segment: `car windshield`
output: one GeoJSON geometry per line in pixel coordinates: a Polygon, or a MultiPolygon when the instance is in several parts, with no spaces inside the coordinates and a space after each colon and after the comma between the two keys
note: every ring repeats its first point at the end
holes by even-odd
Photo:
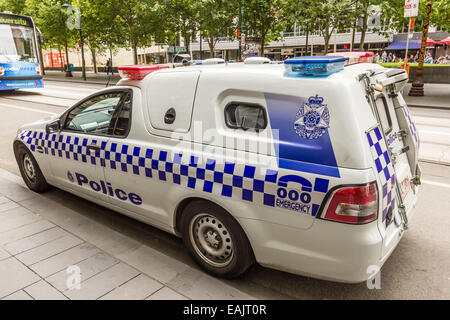
{"type": "Polygon", "coordinates": [[[34,63],[38,62],[35,45],[34,46],[35,41],[33,29],[29,27],[10,25],[4,24],[0,24],[0,63],[16,62],[21,61],[34,63]]]}

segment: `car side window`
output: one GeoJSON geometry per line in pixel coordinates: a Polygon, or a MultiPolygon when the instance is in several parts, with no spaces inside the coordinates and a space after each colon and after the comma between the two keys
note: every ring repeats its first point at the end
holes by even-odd
{"type": "Polygon", "coordinates": [[[259,131],[266,128],[267,124],[267,119],[264,108],[259,105],[244,103],[237,102],[228,104],[225,109],[225,118],[227,126],[234,129],[251,130],[259,131]]]}
{"type": "Polygon", "coordinates": [[[132,97],[132,93],[126,93],[122,100],[122,104],[114,116],[110,127],[109,134],[115,136],[126,136],[130,128],[131,118],[132,97]]]}
{"type": "Polygon", "coordinates": [[[108,134],[112,131],[110,128],[111,124],[115,125],[112,121],[114,114],[120,110],[123,95],[130,93],[118,92],[112,92],[99,95],[91,98],[85,101],[70,111],[66,118],[64,129],[78,132],[94,134],[108,134]]]}
{"type": "Polygon", "coordinates": [[[382,126],[385,132],[385,134],[389,133],[392,129],[392,121],[390,115],[389,110],[386,99],[383,95],[380,95],[380,96],[376,98],[376,104],[377,108],[380,118],[382,126]]]}

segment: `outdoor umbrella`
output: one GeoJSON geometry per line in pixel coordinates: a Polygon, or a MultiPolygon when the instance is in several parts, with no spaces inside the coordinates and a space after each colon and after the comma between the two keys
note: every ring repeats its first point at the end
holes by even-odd
{"type": "Polygon", "coordinates": [[[450,42],[450,36],[447,37],[439,42],[439,44],[449,44],[450,42]]]}
{"type": "Polygon", "coordinates": [[[429,45],[433,45],[438,43],[432,39],[428,37],[427,36],[426,44],[429,45]]]}

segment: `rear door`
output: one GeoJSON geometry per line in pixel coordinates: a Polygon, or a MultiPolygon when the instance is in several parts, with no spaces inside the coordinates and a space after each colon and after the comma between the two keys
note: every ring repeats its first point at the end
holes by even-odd
{"type": "Polygon", "coordinates": [[[416,175],[420,174],[418,168],[418,136],[406,105],[400,92],[409,77],[401,70],[390,70],[376,73],[371,80],[372,86],[376,88],[373,92],[374,103],[378,117],[378,125],[380,129],[380,134],[383,138],[387,153],[381,164],[375,160],[376,167],[385,165],[393,170],[389,174],[387,169],[378,170],[380,180],[381,216],[379,220],[379,228],[384,240],[382,256],[386,255],[396,244],[396,234],[401,231],[402,221],[407,223],[407,218],[415,203],[416,199],[417,188],[412,183],[416,175]]]}

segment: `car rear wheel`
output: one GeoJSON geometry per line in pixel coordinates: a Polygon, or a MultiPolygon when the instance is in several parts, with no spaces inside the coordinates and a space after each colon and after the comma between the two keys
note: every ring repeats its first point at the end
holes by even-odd
{"type": "Polygon", "coordinates": [[[39,193],[42,193],[49,190],[50,186],[45,179],[35,159],[29,150],[22,144],[18,146],[17,155],[17,160],[22,177],[27,186],[32,190],[39,193]]]}
{"type": "Polygon", "coordinates": [[[220,207],[205,201],[196,201],[191,203],[184,209],[182,219],[182,230],[183,240],[185,244],[190,250],[198,264],[204,269],[213,275],[228,278],[236,278],[245,272],[254,262],[254,257],[252,249],[248,240],[242,229],[233,217],[220,207]]]}

